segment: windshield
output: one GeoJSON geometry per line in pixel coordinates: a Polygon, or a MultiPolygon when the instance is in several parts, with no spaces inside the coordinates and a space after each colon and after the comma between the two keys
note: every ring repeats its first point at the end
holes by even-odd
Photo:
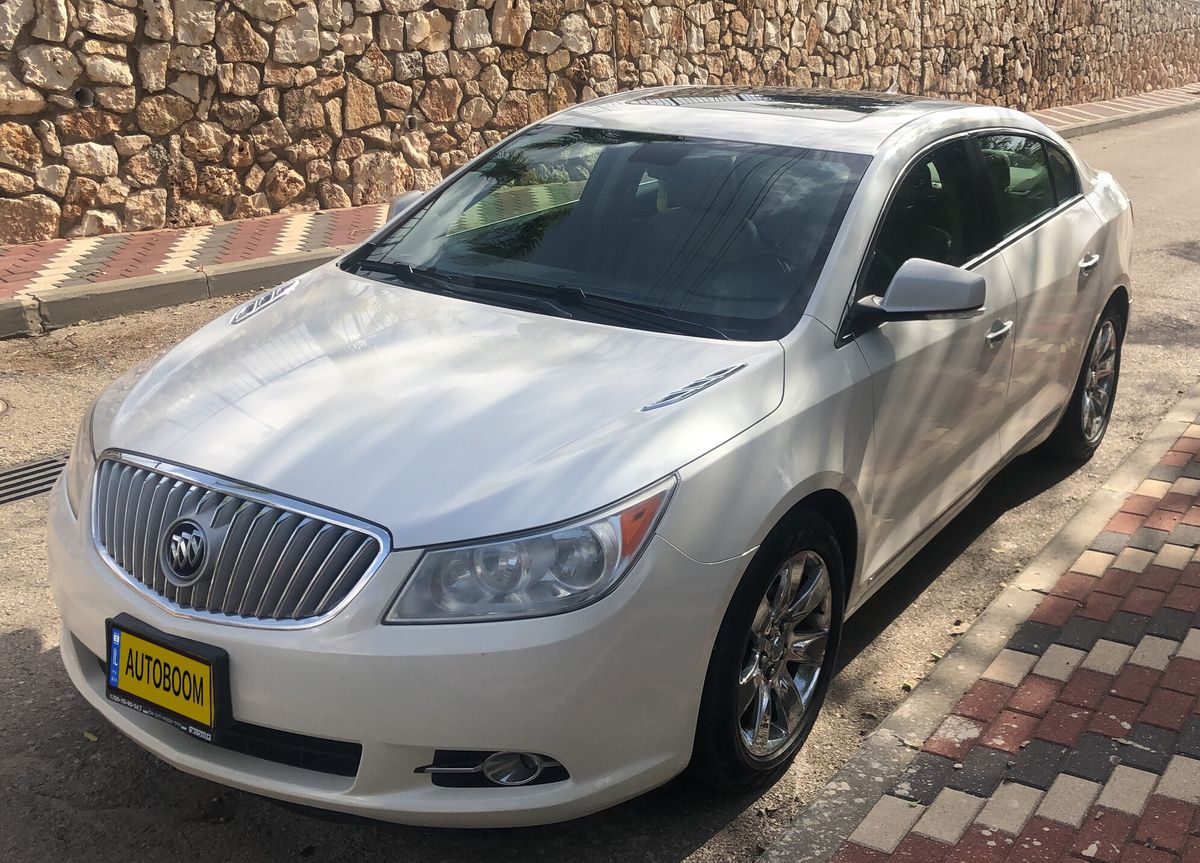
{"type": "Polygon", "coordinates": [[[383,272],[422,290],[444,286],[447,293],[554,314],[675,331],[732,338],[760,340],[778,338],[790,330],[802,314],[844,214],[868,161],[865,156],[637,132],[541,125],[515,137],[451,183],[389,233],[347,260],[347,267],[377,277],[383,272]]]}

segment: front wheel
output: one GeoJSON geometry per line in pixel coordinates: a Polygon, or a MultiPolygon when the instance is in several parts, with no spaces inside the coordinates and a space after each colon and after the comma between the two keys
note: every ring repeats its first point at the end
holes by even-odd
{"type": "Polygon", "coordinates": [[[1113,409],[1120,369],[1121,351],[1123,339],[1123,322],[1117,310],[1110,307],[1103,314],[1094,332],[1072,396],[1064,415],[1046,443],[1045,448],[1049,453],[1068,459],[1081,462],[1090,459],[1105,435],[1113,409]]]}
{"type": "Polygon", "coordinates": [[[825,697],[835,665],[843,618],[844,574],[837,538],[828,523],[816,513],[801,512],[760,548],[733,597],[718,634],[707,676],[689,773],[696,779],[719,790],[740,792],[769,785],[783,775],[807,737],[825,697]]]}

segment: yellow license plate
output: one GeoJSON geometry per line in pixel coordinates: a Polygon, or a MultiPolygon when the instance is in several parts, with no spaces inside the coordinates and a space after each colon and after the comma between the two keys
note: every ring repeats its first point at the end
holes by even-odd
{"type": "Polygon", "coordinates": [[[194,654],[212,649],[181,651],[160,643],[172,639],[164,635],[158,638],[140,626],[136,633],[119,619],[109,623],[107,693],[110,700],[172,724],[195,736],[211,741],[217,715],[215,695],[219,690],[213,678],[217,670],[211,660],[194,654]]]}

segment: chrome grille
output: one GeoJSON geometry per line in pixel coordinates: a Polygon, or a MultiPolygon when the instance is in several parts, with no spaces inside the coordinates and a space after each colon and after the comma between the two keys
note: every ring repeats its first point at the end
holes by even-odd
{"type": "Polygon", "coordinates": [[[388,534],[376,526],[173,465],[123,454],[104,456],[98,464],[93,501],[94,541],[110,565],[128,580],[174,611],[252,625],[312,624],[338,611],[388,553],[388,534]],[[196,584],[180,587],[168,579],[161,557],[166,531],[182,517],[202,525],[213,561],[196,584]]]}

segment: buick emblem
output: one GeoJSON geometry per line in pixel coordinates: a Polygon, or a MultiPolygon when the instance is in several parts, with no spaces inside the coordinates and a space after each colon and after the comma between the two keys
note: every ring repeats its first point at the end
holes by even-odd
{"type": "Polygon", "coordinates": [[[195,583],[202,577],[207,556],[207,541],[203,528],[197,523],[189,519],[183,519],[171,524],[163,539],[162,558],[163,567],[167,580],[177,587],[187,587],[195,583]]]}

